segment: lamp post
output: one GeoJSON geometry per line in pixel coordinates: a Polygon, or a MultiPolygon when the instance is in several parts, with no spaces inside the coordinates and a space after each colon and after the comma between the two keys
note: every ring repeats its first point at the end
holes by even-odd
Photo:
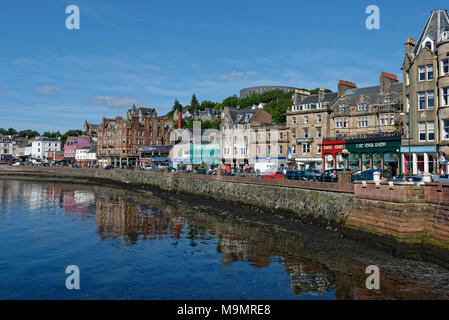
{"type": "MultiPolygon", "coordinates": [[[[408,109],[407,115],[408,113],[408,147],[409,155],[408,162],[409,166],[408,171],[408,175],[411,176],[412,163],[411,162],[411,122],[411,117],[410,106],[408,109]]],[[[406,113],[401,113],[401,116],[404,116],[405,114],[406,113]]]]}
{"type": "Polygon", "coordinates": [[[343,171],[346,172],[347,166],[347,159],[350,154],[350,152],[346,149],[345,149],[341,152],[343,156],[345,161],[344,162],[344,166],[343,171]]]}

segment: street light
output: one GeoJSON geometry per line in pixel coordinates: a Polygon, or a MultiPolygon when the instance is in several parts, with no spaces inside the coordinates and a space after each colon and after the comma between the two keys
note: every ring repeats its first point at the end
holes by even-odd
{"type": "MultiPolygon", "coordinates": [[[[410,147],[411,143],[411,123],[410,125],[411,119],[410,121],[411,117],[410,106],[408,109],[407,115],[408,113],[408,143],[409,157],[408,161],[409,165],[408,175],[411,176],[412,163],[411,162],[411,151],[410,147]]],[[[401,116],[405,115],[405,113],[401,113],[401,116]]]]}
{"type": "Polygon", "coordinates": [[[341,152],[344,158],[345,162],[344,166],[343,171],[346,172],[347,166],[347,157],[351,154],[347,149],[343,149],[345,150],[341,150],[343,151],[341,152]]]}

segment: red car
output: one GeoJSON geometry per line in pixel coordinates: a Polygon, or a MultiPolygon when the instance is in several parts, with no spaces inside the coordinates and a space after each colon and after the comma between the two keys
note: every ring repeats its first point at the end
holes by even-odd
{"type": "Polygon", "coordinates": [[[283,172],[277,171],[279,172],[272,173],[274,174],[264,175],[264,179],[272,179],[281,180],[285,180],[285,174],[281,173],[283,172]]]}

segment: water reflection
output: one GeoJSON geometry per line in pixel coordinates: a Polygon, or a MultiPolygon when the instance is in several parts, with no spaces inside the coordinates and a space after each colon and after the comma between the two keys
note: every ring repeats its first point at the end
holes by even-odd
{"type": "MultiPolygon", "coordinates": [[[[0,180],[0,229],[3,218],[14,219],[14,211],[23,206],[27,208],[26,212],[37,212],[44,207],[54,214],[61,213],[77,219],[95,222],[97,234],[100,242],[119,240],[123,247],[143,246],[148,250],[156,250],[151,244],[156,240],[160,243],[169,242],[174,249],[184,240],[193,249],[202,245],[215,246],[215,252],[207,252],[199,258],[208,263],[212,260],[218,261],[223,267],[244,264],[249,266],[251,273],[242,275],[247,277],[261,270],[270,270],[271,274],[265,281],[285,278],[289,284],[292,297],[300,298],[305,295],[320,296],[339,299],[397,299],[446,298],[445,293],[417,280],[419,274],[413,279],[396,276],[394,272],[382,273],[380,291],[370,291],[365,288],[366,273],[366,264],[360,256],[351,257],[351,253],[364,250],[360,245],[346,240],[340,240],[336,243],[336,235],[307,226],[297,232],[272,227],[271,218],[265,223],[260,223],[261,217],[250,213],[245,214],[244,210],[224,207],[214,208],[207,204],[190,203],[173,195],[163,197],[147,192],[135,190],[131,191],[71,185],[60,185],[44,183],[32,183],[0,180]],[[282,265],[283,275],[274,266],[282,265]]],[[[167,259],[176,259],[181,267],[186,257],[186,249],[174,258],[167,256],[157,260],[163,270],[167,259]]],[[[388,264],[400,266],[401,261],[376,253],[375,259],[388,259],[388,264]]],[[[272,283],[269,290],[275,290],[270,297],[276,298],[277,283],[272,283]]],[[[203,297],[213,299],[222,296],[217,292],[217,296],[203,297]]],[[[0,277],[8,277],[4,273],[0,277]]],[[[1,248],[7,250],[12,248],[1,248]]]]}

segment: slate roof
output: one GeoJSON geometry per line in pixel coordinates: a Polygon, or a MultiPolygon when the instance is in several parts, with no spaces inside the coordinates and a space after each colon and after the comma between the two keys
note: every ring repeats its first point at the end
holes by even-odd
{"type": "Polygon", "coordinates": [[[422,47],[422,42],[429,36],[434,42],[435,40],[434,46],[441,40],[441,32],[447,30],[445,31],[449,31],[449,15],[446,9],[438,9],[432,11],[420,36],[417,42],[414,50],[414,54],[417,55],[422,47]]]}
{"type": "Polygon", "coordinates": [[[233,123],[235,124],[250,123],[253,118],[255,115],[260,109],[253,109],[250,107],[247,108],[239,110],[230,110],[229,112],[231,116],[233,123]]]}
{"type": "MultiPolygon", "coordinates": [[[[372,86],[370,87],[358,88],[350,89],[345,92],[344,96],[351,104],[351,102],[355,103],[356,100],[362,95],[367,97],[370,104],[374,104],[379,102],[379,96],[381,96],[380,86],[372,86]]],[[[393,83],[390,87],[391,92],[395,98],[402,94],[403,88],[403,83],[393,83]]]]}
{"type": "MultiPolygon", "coordinates": [[[[307,97],[300,103],[301,105],[306,104],[315,104],[319,102],[318,99],[319,95],[317,94],[313,95],[311,95],[307,97]]],[[[320,102],[327,102],[331,103],[332,102],[337,98],[338,94],[339,93],[333,92],[331,93],[325,93],[325,99],[322,101],[320,102]]]]}

